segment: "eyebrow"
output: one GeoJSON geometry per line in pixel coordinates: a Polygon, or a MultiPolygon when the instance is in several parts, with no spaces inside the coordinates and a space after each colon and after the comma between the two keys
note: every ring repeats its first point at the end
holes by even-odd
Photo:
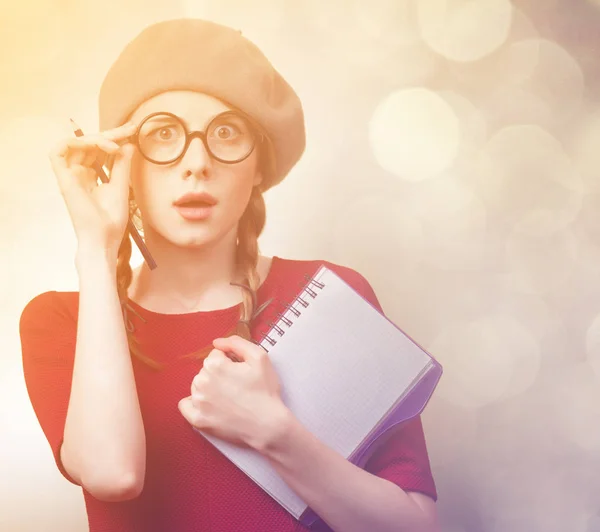
{"type": "MultiPolygon", "coordinates": [[[[146,120],[146,123],[163,122],[167,122],[175,120],[174,117],[168,116],[164,116],[157,115],[146,120]]],[[[180,118],[179,118],[179,120],[184,120],[180,118]]]]}
{"type": "MultiPolygon", "coordinates": [[[[175,119],[170,116],[162,116],[158,115],[147,120],[147,123],[161,123],[168,122],[175,119]]],[[[232,111],[231,109],[226,109],[228,110],[218,112],[209,116],[206,120],[202,128],[204,130],[215,118],[221,114],[232,111]]],[[[178,120],[182,122],[188,130],[188,131],[192,129],[189,122],[182,117],[174,113],[171,113],[176,116],[178,120]]]]}

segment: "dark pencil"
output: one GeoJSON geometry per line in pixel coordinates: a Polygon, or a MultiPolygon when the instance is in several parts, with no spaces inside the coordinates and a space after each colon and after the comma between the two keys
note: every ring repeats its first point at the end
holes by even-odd
{"type": "MultiPolygon", "coordinates": [[[[155,269],[157,265],[132,221],[129,217],[127,227],[130,233],[144,258],[146,262],[151,270],[155,269]]],[[[103,183],[108,183],[109,179],[98,161],[94,161],[92,166],[103,183]]],[[[84,135],[82,131],[71,118],[70,120],[76,137],[80,137],[84,135]]]]}

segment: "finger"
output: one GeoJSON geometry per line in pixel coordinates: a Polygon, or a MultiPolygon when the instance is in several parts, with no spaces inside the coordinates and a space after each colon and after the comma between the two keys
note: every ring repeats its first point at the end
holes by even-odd
{"type": "Polygon", "coordinates": [[[68,205],[76,205],[80,202],[85,199],[85,189],[89,187],[93,178],[85,174],[90,169],[85,169],[79,165],[71,168],[62,154],[66,153],[68,149],[68,142],[64,141],[56,147],[49,155],[51,165],[57,179],[60,192],[65,199],[68,205]],[[88,180],[87,185],[83,188],[81,182],[88,180]]]}
{"type": "Polygon", "coordinates": [[[229,360],[233,362],[242,362],[245,360],[244,359],[236,355],[234,352],[230,351],[225,351],[214,348],[209,354],[215,352],[215,353],[219,353],[225,360],[229,360]]]}
{"type": "Polygon", "coordinates": [[[200,420],[196,410],[193,405],[191,396],[185,398],[180,400],[178,404],[178,408],[180,412],[187,421],[192,425],[197,426],[196,424],[200,424],[200,420]]]}
{"type": "Polygon", "coordinates": [[[229,358],[224,352],[217,349],[213,349],[206,358],[203,363],[203,368],[212,373],[222,370],[225,365],[232,362],[229,358]]]}
{"type": "Polygon", "coordinates": [[[225,354],[222,350],[215,348],[213,348],[209,353],[207,356],[206,360],[217,361],[222,361],[227,360],[226,352],[225,354]]]}
{"type": "Polygon", "coordinates": [[[64,181],[59,180],[59,187],[61,194],[64,199],[66,206],[72,221],[74,222],[86,214],[84,211],[89,208],[89,192],[92,186],[89,181],[81,178],[71,179],[64,181]]]}
{"type": "Polygon", "coordinates": [[[54,172],[58,175],[69,169],[67,163],[65,156],[68,151],[68,145],[66,140],[58,144],[54,149],[50,151],[49,155],[49,159],[54,172]]]}
{"type": "Polygon", "coordinates": [[[91,152],[84,155],[80,163],[81,165],[86,167],[91,168],[94,163],[98,161],[98,157],[97,154],[91,152]]]}
{"type": "Polygon", "coordinates": [[[133,155],[135,148],[132,144],[126,144],[119,149],[116,153],[114,163],[110,175],[110,182],[118,189],[121,201],[125,201],[129,198],[129,193],[131,166],[133,155]]]}
{"type": "Polygon", "coordinates": [[[206,371],[202,370],[192,379],[191,392],[192,394],[196,393],[200,393],[205,387],[209,381],[208,375],[206,371]]]}
{"type": "Polygon", "coordinates": [[[258,360],[265,356],[267,352],[261,347],[237,335],[233,335],[228,337],[215,339],[213,342],[214,347],[225,352],[230,352],[246,361],[251,359],[258,360]]]}
{"type": "Polygon", "coordinates": [[[120,147],[119,144],[107,138],[100,134],[95,135],[88,135],[81,137],[76,137],[70,138],[60,144],[58,149],[56,151],[56,155],[68,158],[69,156],[73,155],[75,151],[80,150],[86,152],[92,150],[92,151],[100,149],[108,153],[114,153],[118,151],[120,147]]]}
{"type": "Polygon", "coordinates": [[[113,129],[104,131],[100,134],[105,138],[112,141],[116,142],[127,138],[132,136],[136,132],[137,128],[136,124],[132,122],[129,122],[113,129]]]}
{"type": "Polygon", "coordinates": [[[95,154],[96,157],[101,150],[109,154],[117,152],[120,147],[117,143],[97,135],[78,138],[69,138],[62,141],[50,152],[49,157],[55,172],[61,172],[66,170],[70,166],[74,164],[83,164],[88,155],[95,154]]]}
{"type": "Polygon", "coordinates": [[[77,165],[84,165],[86,158],[91,151],[87,149],[73,149],[68,151],[66,155],[66,160],[69,167],[73,167],[77,165]]]}
{"type": "Polygon", "coordinates": [[[67,166],[72,166],[78,164],[86,166],[91,166],[93,162],[97,160],[100,154],[111,154],[116,152],[119,148],[118,144],[98,136],[75,139],[70,139],[67,143],[67,148],[58,156],[65,158],[67,166]]]}
{"type": "Polygon", "coordinates": [[[78,157],[78,159],[75,158],[75,153],[73,157],[69,157],[68,161],[70,164],[77,163],[87,167],[91,168],[94,163],[98,163],[101,167],[107,155],[104,151],[97,149],[92,149],[90,150],[80,150],[76,152],[78,157]]]}
{"type": "MultiPolygon", "coordinates": [[[[99,151],[96,155],[95,161],[101,166],[104,166],[109,156],[110,155],[103,151],[99,151]]],[[[92,161],[91,165],[94,161],[92,161]]]]}
{"type": "Polygon", "coordinates": [[[98,177],[95,171],[88,166],[80,165],[74,165],[71,169],[71,173],[75,176],[77,181],[83,189],[89,192],[98,186],[98,177]]]}
{"type": "Polygon", "coordinates": [[[100,167],[103,167],[106,163],[108,156],[105,151],[99,151],[95,152],[88,152],[80,163],[83,166],[90,168],[94,168],[95,163],[100,167]]]}
{"type": "Polygon", "coordinates": [[[210,426],[208,418],[202,410],[193,405],[193,398],[190,396],[179,401],[178,406],[180,413],[193,428],[203,430],[201,429],[207,430],[210,426]]]}

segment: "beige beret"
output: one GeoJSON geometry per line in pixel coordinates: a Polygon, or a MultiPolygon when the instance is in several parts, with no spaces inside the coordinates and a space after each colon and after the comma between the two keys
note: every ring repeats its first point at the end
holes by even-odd
{"type": "Polygon", "coordinates": [[[267,133],[274,147],[276,174],[260,188],[265,190],[281,181],[301,157],[305,147],[305,135],[304,116],[300,100],[295,92],[258,48],[238,31],[228,27],[200,19],[173,19],[154,24],[146,28],[126,46],[108,72],[100,89],[99,104],[100,130],[111,129],[124,123],[132,112],[144,101],[162,92],[170,90],[192,90],[208,94],[245,113],[258,123],[267,133]]]}

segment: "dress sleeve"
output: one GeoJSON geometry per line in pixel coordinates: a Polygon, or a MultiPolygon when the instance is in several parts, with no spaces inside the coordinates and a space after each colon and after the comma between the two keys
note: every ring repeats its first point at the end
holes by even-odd
{"type": "Polygon", "coordinates": [[[60,449],[62,444],[64,428],[70,394],[76,338],[76,321],[58,292],[50,291],[38,295],[28,302],[21,314],[19,324],[23,369],[27,391],[37,419],[50,445],[56,463],[63,476],[73,484],[80,485],[66,471],[60,459],[60,449]]]}
{"type": "MultiPolygon", "coordinates": [[[[427,495],[437,502],[437,491],[430,465],[422,423],[421,417],[417,416],[391,429],[385,438],[365,464],[364,469],[369,472],[394,483],[405,491],[416,491],[427,495]]],[[[351,269],[338,267],[337,273],[378,310],[383,313],[382,308],[373,289],[367,280],[359,273],[351,269]]]]}

